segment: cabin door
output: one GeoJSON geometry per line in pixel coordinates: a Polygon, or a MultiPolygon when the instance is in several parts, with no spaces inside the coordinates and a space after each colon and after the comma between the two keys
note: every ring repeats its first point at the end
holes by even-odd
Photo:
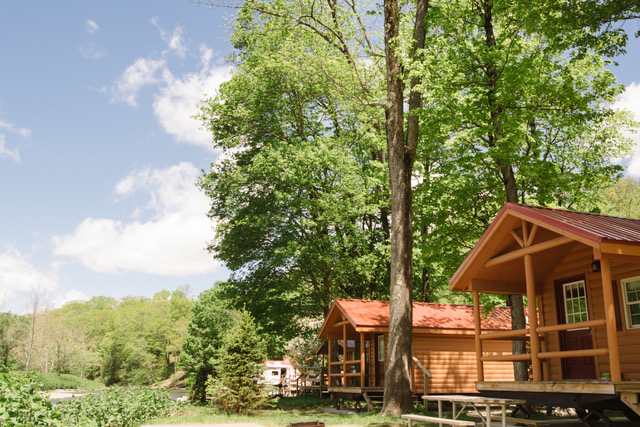
{"type": "Polygon", "coordinates": [[[376,350],[375,359],[375,387],[384,387],[385,355],[385,339],[384,335],[375,335],[375,346],[376,350]]]}
{"type": "MultiPolygon", "coordinates": [[[[558,308],[559,323],[576,323],[589,320],[586,287],[584,277],[561,280],[557,282],[558,308]]],[[[562,359],[564,375],[564,379],[596,379],[595,357],[574,357],[562,359]]],[[[578,328],[560,332],[560,344],[563,351],[590,349],[594,347],[590,328],[578,328]]]]}

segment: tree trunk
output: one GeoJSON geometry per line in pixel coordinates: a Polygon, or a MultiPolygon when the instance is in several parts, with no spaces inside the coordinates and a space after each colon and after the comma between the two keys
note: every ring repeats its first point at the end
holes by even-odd
{"type": "MultiPolygon", "coordinates": [[[[384,0],[385,26],[384,30],[387,77],[387,101],[385,111],[387,144],[391,191],[391,252],[389,341],[385,368],[384,399],[381,414],[398,416],[411,410],[413,405],[411,385],[412,349],[412,200],[411,177],[418,139],[418,119],[415,115],[409,118],[406,142],[404,128],[404,88],[400,59],[396,56],[395,47],[399,34],[399,12],[397,0],[384,0]]],[[[425,17],[427,5],[426,0],[419,0],[417,5],[414,50],[424,46],[425,17]]],[[[411,91],[409,109],[419,108],[421,99],[417,92],[411,91]]],[[[411,80],[412,87],[418,84],[418,80],[411,80]]]]}
{"type": "MultiPolygon", "coordinates": [[[[492,131],[488,137],[491,146],[499,145],[503,135],[502,125],[500,118],[502,107],[496,98],[496,89],[498,74],[495,63],[491,60],[485,70],[489,87],[487,95],[493,127],[492,131]]],[[[516,182],[513,168],[508,159],[502,158],[495,159],[499,168],[506,195],[506,202],[518,203],[516,182]]],[[[523,300],[522,295],[509,295],[506,302],[510,307],[512,319],[512,330],[525,329],[525,318],[523,300]]],[[[492,2],[485,1],[479,11],[483,16],[483,25],[485,32],[485,45],[490,48],[495,48],[496,44],[492,15],[492,2]]],[[[527,362],[514,362],[514,377],[516,381],[527,381],[528,377],[527,362]]],[[[512,354],[526,354],[526,345],[524,341],[513,340],[512,345],[512,354]]]]}

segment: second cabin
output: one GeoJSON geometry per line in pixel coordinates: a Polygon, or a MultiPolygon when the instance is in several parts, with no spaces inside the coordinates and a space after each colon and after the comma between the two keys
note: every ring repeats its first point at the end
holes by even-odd
{"type": "MultiPolygon", "coordinates": [[[[336,299],[331,307],[319,332],[319,338],[327,341],[329,391],[333,397],[354,399],[367,398],[367,393],[382,392],[384,384],[384,376],[390,309],[388,301],[336,299]]],[[[430,394],[477,393],[475,385],[477,379],[473,307],[468,305],[425,303],[415,302],[413,306],[413,344],[412,389],[415,395],[430,394]]],[[[505,307],[496,307],[488,316],[481,319],[482,331],[505,331],[511,329],[511,319],[509,309],[505,307]]],[[[495,381],[513,381],[513,369],[510,364],[498,363],[486,363],[484,369],[484,376],[495,381]]],[[[496,340],[486,344],[484,351],[497,356],[511,354],[511,342],[496,340]]]]}

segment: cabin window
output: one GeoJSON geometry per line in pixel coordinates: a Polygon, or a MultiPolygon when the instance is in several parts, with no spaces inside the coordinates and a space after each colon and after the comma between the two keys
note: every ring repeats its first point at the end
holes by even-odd
{"type": "Polygon", "coordinates": [[[625,306],[625,315],[628,328],[640,328],[640,276],[621,280],[625,306]]]}
{"type": "Polygon", "coordinates": [[[566,323],[568,324],[581,322],[589,320],[588,315],[587,300],[585,286],[585,282],[581,280],[576,282],[567,283],[563,285],[565,308],[566,323]]]}
{"type": "Polygon", "coordinates": [[[385,359],[384,339],[384,335],[379,335],[377,338],[378,343],[377,360],[380,361],[384,361],[385,359]]]}

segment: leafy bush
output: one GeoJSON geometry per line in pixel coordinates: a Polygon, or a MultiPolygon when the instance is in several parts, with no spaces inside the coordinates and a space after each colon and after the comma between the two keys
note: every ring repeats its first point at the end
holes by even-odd
{"type": "Polygon", "coordinates": [[[214,287],[201,293],[198,300],[194,304],[191,311],[191,321],[188,326],[181,354],[181,364],[188,373],[185,382],[188,387],[191,400],[206,403],[206,383],[209,376],[216,376],[214,361],[221,343],[223,333],[230,325],[231,313],[227,308],[218,288],[214,287]]]}
{"type": "Polygon", "coordinates": [[[58,409],[67,425],[79,425],[89,427],[127,427],[136,425],[143,421],[157,417],[164,417],[168,416],[177,409],[177,403],[172,400],[166,391],[142,387],[134,387],[128,388],[114,387],[109,389],[90,393],[81,398],[71,400],[58,405],[58,409]]]}
{"type": "Polygon", "coordinates": [[[95,389],[104,387],[104,384],[94,381],[68,374],[62,374],[59,376],[55,373],[46,373],[48,374],[39,373],[37,376],[38,382],[42,384],[42,390],[66,389],[95,389]]]}
{"type": "Polygon", "coordinates": [[[61,426],[60,417],[51,404],[42,397],[39,392],[40,386],[35,375],[16,372],[0,373],[0,425],[8,427],[39,426],[61,426]]]}

